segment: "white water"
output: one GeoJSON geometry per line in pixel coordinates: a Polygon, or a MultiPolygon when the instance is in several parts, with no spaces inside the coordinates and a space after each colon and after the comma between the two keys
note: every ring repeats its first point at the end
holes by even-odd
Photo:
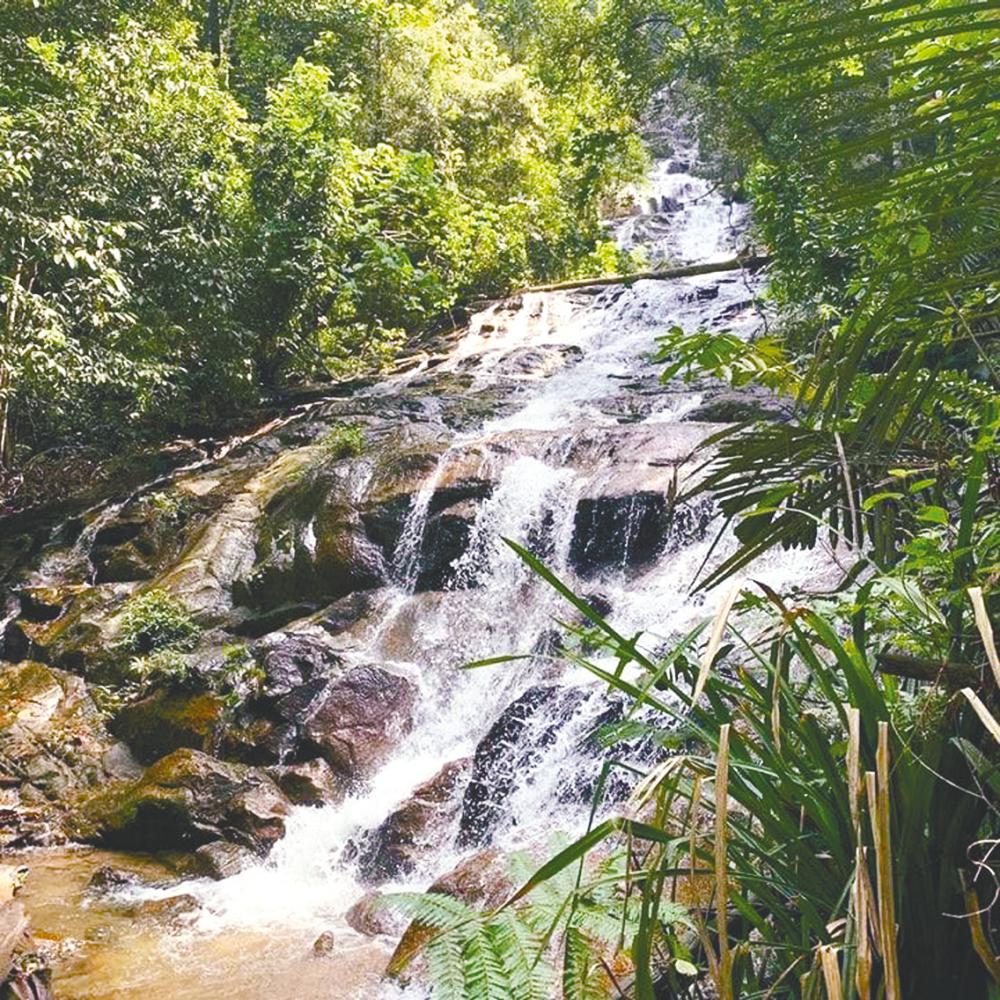
{"type": "MultiPolygon", "coordinates": [[[[506,823],[495,834],[499,845],[544,844],[553,831],[578,829],[587,818],[584,805],[559,802],[559,792],[578,767],[577,748],[607,704],[603,689],[589,685],[588,676],[537,658],[469,672],[458,669],[465,662],[499,654],[530,652],[569,608],[502,543],[504,536],[525,543],[543,538],[547,565],[580,592],[600,592],[612,605],[611,623],[627,635],[641,630],[650,649],[711,614],[719,595],[689,593],[711,544],[711,537],[680,546],[641,570],[613,569],[585,582],[575,578],[568,558],[578,500],[605,495],[638,479],[665,486],[671,467],[704,432],[678,421],[702,401],[699,392],[642,393],[629,385],[644,378],[648,388],[657,369],[648,362],[655,335],[671,325],[723,327],[749,334],[758,327],[748,278],[732,272],[675,281],[643,281],[628,289],[610,287],[596,294],[560,293],[526,295],[519,309],[501,303],[479,314],[439,371],[471,372],[479,386],[503,376],[519,378],[518,407],[454,441],[415,497],[395,558],[396,585],[374,623],[356,637],[371,659],[412,678],[420,687],[420,703],[413,730],[364,791],[336,807],[296,810],[286,836],[266,863],[220,883],[198,882],[184,886],[204,904],[191,933],[211,934],[238,927],[341,927],[340,918],[364,891],[349,859],[351,840],[376,826],[419,785],[449,762],[470,755],[498,716],[520,693],[542,682],[588,688],[536,766],[505,801],[506,823]],[[458,454],[476,453],[484,470],[499,471],[492,495],[479,506],[468,549],[453,568],[460,586],[440,593],[415,593],[421,540],[434,493],[458,454]],[[531,351],[554,358],[551,370],[537,364],[519,377],[516,359],[531,351]]],[[[670,199],[671,212],[627,218],[614,226],[622,244],[646,243],[652,258],[688,261],[725,259],[738,249],[742,216],[706,183],[666,161],[657,164],[645,198],[670,199]]],[[[814,554],[775,553],[754,566],[754,575],[779,590],[807,578],[817,558],[814,554]]],[[[422,890],[462,857],[453,830],[442,832],[439,847],[405,883],[422,890]]]]}

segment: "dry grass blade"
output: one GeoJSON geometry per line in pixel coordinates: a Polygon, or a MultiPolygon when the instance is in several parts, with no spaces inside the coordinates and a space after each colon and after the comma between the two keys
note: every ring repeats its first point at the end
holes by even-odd
{"type": "Polygon", "coordinates": [[[771,696],[772,701],[771,716],[772,737],[774,742],[775,749],[779,754],[781,751],[781,723],[780,700],[782,675],[781,670],[776,668],[774,671],[771,696]]]}
{"type": "Polygon", "coordinates": [[[655,793],[663,781],[688,764],[689,758],[685,755],[671,757],[654,767],[634,788],[629,798],[634,808],[639,809],[645,806],[655,793]]]}
{"type": "Polygon", "coordinates": [[[968,591],[974,610],[976,624],[981,636],[985,649],[997,686],[1000,687],[1000,655],[997,650],[992,625],[985,604],[981,587],[971,587],[968,591]]]}
{"type": "Polygon", "coordinates": [[[963,688],[961,692],[969,702],[976,713],[987,729],[1000,745],[1000,724],[975,692],[970,688],[963,688]]]}
{"type": "Polygon", "coordinates": [[[857,947],[855,971],[855,984],[859,1000],[868,1000],[870,995],[872,958],[869,914],[874,908],[871,890],[868,880],[865,848],[859,845],[856,850],[856,860],[855,877],[852,889],[852,899],[857,932],[857,947]]]}
{"type": "Polygon", "coordinates": [[[742,582],[738,580],[732,586],[721,603],[715,619],[710,637],[703,654],[699,672],[691,700],[692,707],[696,705],[705,688],[712,665],[720,647],[728,618],[734,603],[742,587],[742,582]]]}
{"type": "Polygon", "coordinates": [[[889,767],[889,723],[882,721],[879,725],[875,776],[870,772],[866,775],[870,800],[869,804],[875,843],[878,886],[879,922],[884,975],[884,989],[886,1000],[901,1000],[901,995],[896,937],[896,928],[890,823],[889,767]]]}
{"type": "Polygon", "coordinates": [[[861,840],[861,751],[860,728],[860,710],[855,707],[847,707],[848,729],[848,742],[846,763],[851,816],[856,841],[860,846],[861,840]]]}
{"type": "Polygon", "coordinates": [[[965,902],[973,945],[977,954],[983,962],[994,981],[1000,984],[1000,958],[995,954],[983,928],[981,916],[981,906],[976,892],[970,888],[965,890],[965,902]]]}
{"type": "Polygon", "coordinates": [[[732,961],[728,937],[728,905],[729,901],[727,840],[728,834],[728,784],[730,723],[725,723],[720,729],[718,753],[714,792],[715,800],[715,846],[716,918],[719,946],[719,966],[717,986],[720,1000],[733,1000],[731,967],[732,961]]]}
{"type": "Polygon", "coordinates": [[[822,945],[818,950],[828,1000],[843,1000],[843,989],[839,965],[837,959],[837,949],[830,945],[822,945]]]}

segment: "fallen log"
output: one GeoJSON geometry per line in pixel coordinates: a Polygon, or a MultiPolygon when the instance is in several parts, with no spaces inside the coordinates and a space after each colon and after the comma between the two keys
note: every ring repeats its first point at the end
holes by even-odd
{"type": "Polygon", "coordinates": [[[945,662],[917,657],[906,654],[891,652],[883,652],[876,655],[876,663],[880,673],[933,683],[943,683],[950,687],[959,688],[969,686],[976,687],[982,680],[982,671],[970,664],[958,662],[945,662]]]}
{"type": "Polygon", "coordinates": [[[534,292],[547,292],[599,286],[620,285],[630,285],[641,280],[667,280],[704,274],[742,269],[750,271],[758,270],[770,261],[769,256],[739,256],[725,261],[696,264],[638,272],[624,275],[591,277],[523,288],[514,294],[519,295],[534,292]]]}

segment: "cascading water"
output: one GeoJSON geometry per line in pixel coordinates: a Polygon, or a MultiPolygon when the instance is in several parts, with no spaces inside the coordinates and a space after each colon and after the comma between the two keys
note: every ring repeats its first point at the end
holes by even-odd
{"type": "MultiPolygon", "coordinates": [[[[178,963],[205,965],[229,942],[247,941],[246,934],[303,937],[333,927],[342,966],[358,966],[338,991],[300,987],[258,995],[374,997],[374,973],[384,957],[345,926],[344,914],[368,888],[360,868],[371,832],[421,785],[451,763],[476,757],[464,805],[411,868],[380,887],[423,889],[467,854],[485,845],[544,847],[555,831],[578,831],[587,819],[587,797],[596,765],[585,747],[610,707],[605,689],[551,657],[553,620],[573,614],[553,590],[534,576],[502,539],[527,546],[626,634],[640,633],[651,651],[710,614],[717,597],[689,592],[714,541],[703,532],[707,511],[689,510],[688,529],[662,539],[663,496],[689,471],[687,458],[707,430],[683,420],[703,402],[698,389],[661,386],[649,358],[656,335],[672,324],[751,333],[760,326],[754,303],[755,279],[735,271],[670,281],[646,280],[623,286],[524,295],[518,303],[499,303],[480,313],[434,372],[434,377],[467,376],[478,389],[503,382],[514,401],[503,412],[453,436],[411,499],[391,561],[391,584],[377,593],[374,609],[350,631],[355,655],[408,678],[419,690],[413,727],[369,781],[338,806],[296,809],[269,860],[220,882],[190,881],[181,888],[202,904],[195,920],[166,943],[178,963]],[[489,488],[466,500],[467,536],[441,587],[421,587],[421,561],[439,497],[456,465],[489,488]],[[489,761],[483,740],[508,724],[518,734],[514,758],[489,761]],[[512,664],[465,671],[463,663],[507,653],[533,654],[512,664]]],[[[680,146],[672,159],[657,163],[644,196],[652,210],[618,220],[611,227],[622,246],[644,246],[653,261],[716,261],[733,256],[745,227],[745,212],[691,172],[691,153],[680,146]]],[[[815,568],[815,556],[783,552],[755,565],[755,575],[780,590],[815,568]]],[[[403,391],[421,368],[368,390],[373,398],[403,391]]],[[[135,890],[137,896],[175,895],[176,887],[135,890]]],[[[171,998],[207,994],[173,989],[171,998]]]]}
{"type": "MultiPolygon", "coordinates": [[[[415,728],[365,790],[337,807],[301,811],[268,863],[219,884],[195,886],[205,906],[198,926],[207,931],[226,924],[294,920],[315,928],[338,917],[364,890],[355,881],[347,848],[446,763],[469,755],[503,710],[531,687],[554,680],[557,668],[544,661],[526,667],[460,672],[462,663],[495,654],[538,650],[563,606],[502,541],[506,536],[534,548],[557,574],[573,580],[570,550],[579,498],[604,494],[616,471],[604,451],[618,435],[602,436],[600,430],[626,431],[640,424],[670,427],[700,402],[697,392],[634,398],[629,382],[650,376],[648,357],[656,333],[668,323],[718,325],[723,315],[729,328],[753,329],[755,322],[741,275],[711,276],[671,282],[648,281],[587,296],[559,293],[526,295],[512,323],[498,322],[496,307],[480,315],[440,370],[471,370],[477,380],[488,380],[521,350],[571,347],[580,357],[548,377],[524,381],[515,412],[486,422],[479,433],[453,442],[413,500],[395,556],[396,587],[385,616],[368,633],[370,658],[407,674],[421,685],[421,701],[415,728]],[[492,493],[479,507],[465,552],[455,563],[451,587],[440,594],[414,593],[421,545],[433,496],[454,453],[475,447],[504,468],[492,493]],[[623,424],[623,405],[640,407],[623,424]]],[[[686,593],[706,552],[706,540],[679,546],[636,572],[625,565],[642,517],[635,497],[627,501],[619,559],[583,586],[604,596],[620,629],[645,631],[652,645],[687,627],[707,609],[686,593]]],[[[623,244],[644,243],[654,258],[710,260],[732,255],[743,219],[708,185],[674,160],[657,163],[650,185],[657,212],[626,219],[615,227],[623,244]]],[[[537,752],[528,776],[505,797],[505,821],[492,832],[493,843],[543,842],[552,830],[581,823],[586,813],[577,801],[560,804],[560,787],[581,763],[572,758],[593,722],[607,706],[601,691],[588,688],[583,697],[570,703],[559,734],[537,752]]],[[[418,888],[450,867],[461,853],[453,831],[405,884],[418,888]]],[[[776,557],[761,571],[777,585],[799,573],[796,557],[776,557]]],[[[560,673],[560,684],[587,684],[584,678],[560,673]]]]}

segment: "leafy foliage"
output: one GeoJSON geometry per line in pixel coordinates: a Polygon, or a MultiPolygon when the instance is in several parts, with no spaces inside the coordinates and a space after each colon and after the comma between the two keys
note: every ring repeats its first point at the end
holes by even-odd
{"type": "MultiPolygon", "coordinates": [[[[422,950],[435,1000],[464,1000],[469,997],[508,997],[512,1000],[548,1000],[558,980],[564,1000],[601,1000],[608,996],[615,978],[610,966],[621,963],[621,951],[638,927],[639,904],[637,895],[624,892],[621,885],[628,865],[627,853],[618,850],[579,867],[564,866],[550,878],[531,881],[530,890],[521,892],[516,901],[486,914],[449,896],[436,893],[384,896],[383,903],[407,915],[414,926],[433,932],[422,950]]],[[[686,907],[665,903],[659,917],[659,933],[679,948],[678,931],[688,924],[686,907]]],[[[536,862],[525,852],[508,857],[511,878],[526,882],[535,874],[536,862]]]]}
{"type": "MultiPolygon", "coordinates": [[[[802,4],[784,1],[762,5],[682,3],[667,5],[686,30],[670,42],[686,100],[700,111],[700,133],[716,152],[720,171],[753,197],[759,237],[773,254],[770,294],[781,312],[777,330],[751,346],[730,339],[667,336],[665,357],[678,355],[690,369],[756,381],[792,396],[799,406],[797,426],[737,428],[723,435],[703,488],[717,493],[726,518],[736,520],[743,550],[705,583],[710,586],[772,545],[813,545],[825,530],[857,549],[868,544],[880,568],[889,569],[924,528],[927,509],[938,507],[957,523],[962,503],[976,504],[978,521],[995,516],[995,356],[998,228],[996,171],[995,4],[912,4],[891,2],[802,4]],[[926,486],[912,492],[893,488],[897,469],[926,486]]],[[[960,559],[953,591],[974,581],[960,559]]]]}
{"type": "Polygon", "coordinates": [[[190,650],[195,645],[200,634],[200,629],[187,609],[175,598],[166,592],[158,589],[152,589],[131,598],[122,612],[117,633],[116,646],[124,652],[134,654],[147,654],[165,650],[180,652],[190,650]]]}
{"type": "MultiPolygon", "coordinates": [[[[0,460],[6,469],[32,450],[70,442],[120,444],[182,430],[202,429],[301,376],[327,377],[383,368],[412,335],[443,320],[457,304],[540,278],[626,264],[602,239],[597,212],[601,194],[645,165],[635,126],[651,81],[627,87],[640,68],[611,57],[581,59],[574,73],[554,73],[543,48],[513,43],[514,11],[435,0],[417,4],[377,0],[184,0],[105,0],[92,4],[15,0],[0,11],[0,460]]],[[[546,31],[567,36],[580,54],[613,23],[607,10],[586,14],[562,0],[545,9],[546,31]]]]}
{"type": "MultiPolygon", "coordinates": [[[[587,853],[610,840],[647,845],[644,860],[623,873],[624,883],[638,887],[642,912],[655,912],[683,892],[702,901],[693,913],[700,943],[694,958],[709,968],[719,995],[794,997],[822,995],[821,948],[832,948],[847,997],[868,994],[855,984],[859,960],[869,955],[866,976],[872,990],[883,989],[890,951],[898,957],[905,997],[985,996],[989,970],[976,953],[965,913],[977,908],[976,884],[989,896],[997,877],[995,861],[985,861],[982,846],[994,843],[1000,815],[985,783],[995,780],[996,744],[967,693],[936,685],[912,694],[890,677],[877,679],[872,659],[824,617],[809,607],[787,605],[765,587],[762,596],[744,591],[739,624],[729,621],[730,643],[710,645],[700,665],[683,654],[689,640],[663,658],[649,659],[526,551],[514,546],[532,568],[588,617],[588,627],[569,630],[602,646],[591,658],[572,656],[573,663],[659,717],[664,741],[681,737],[688,750],[653,767],[636,789],[632,804],[645,821],[613,816],[556,855],[526,880],[523,893],[572,869],[587,853]],[[882,937],[868,916],[892,894],[897,933],[882,937]],[[887,804],[890,842],[876,840],[875,804],[881,794],[887,804]],[[728,774],[725,796],[712,795],[723,753],[728,774]],[[885,784],[882,791],[865,793],[865,771],[885,784]],[[728,906],[719,901],[721,870],[726,874],[728,906]],[[732,962],[720,965],[724,936],[732,962]],[[888,873],[877,871],[879,859],[890,859],[888,873]],[[613,674],[601,666],[610,660],[621,665],[613,674]]],[[[635,997],[663,996],[691,997],[688,958],[672,963],[657,955],[654,924],[640,917],[632,951],[637,967],[635,997]]],[[[989,675],[979,689],[995,705],[995,683],[989,675]]],[[[988,653],[980,643],[976,664],[984,666],[988,653]]],[[[567,953],[570,977],[578,959],[567,953]]]]}

